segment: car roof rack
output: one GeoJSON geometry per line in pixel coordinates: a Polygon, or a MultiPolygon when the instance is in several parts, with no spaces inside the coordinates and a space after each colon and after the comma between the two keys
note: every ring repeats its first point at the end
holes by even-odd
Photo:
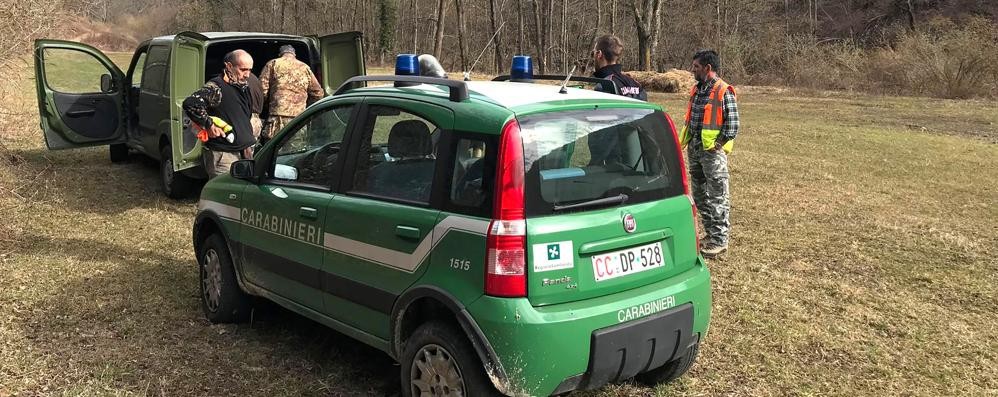
{"type": "Polygon", "coordinates": [[[355,88],[355,83],[374,81],[404,83],[413,83],[433,85],[441,85],[449,88],[449,99],[454,102],[460,102],[469,99],[467,84],[463,81],[457,80],[450,80],[441,78],[422,76],[382,75],[372,75],[368,76],[356,76],[349,79],[342,84],[333,95],[338,95],[348,90],[355,88]]]}
{"type": "MultiPolygon", "coordinates": [[[[620,95],[620,91],[615,82],[609,79],[583,76],[571,76],[568,81],[575,81],[593,83],[599,84],[599,90],[597,91],[613,94],[620,95]]],[[[566,75],[533,75],[532,78],[526,81],[527,83],[531,80],[540,80],[563,81],[569,76],[566,75]]],[[[501,75],[494,78],[492,81],[508,81],[512,80],[511,75],[501,75]]]]}

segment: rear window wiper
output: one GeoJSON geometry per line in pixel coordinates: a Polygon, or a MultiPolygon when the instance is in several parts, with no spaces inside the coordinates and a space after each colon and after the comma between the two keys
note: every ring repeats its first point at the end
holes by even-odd
{"type": "Polygon", "coordinates": [[[561,205],[555,204],[553,207],[553,211],[558,211],[582,208],[615,205],[625,203],[630,197],[626,194],[621,193],[615,196],[608,197],[586,201],[567,205],[561,205]]]}

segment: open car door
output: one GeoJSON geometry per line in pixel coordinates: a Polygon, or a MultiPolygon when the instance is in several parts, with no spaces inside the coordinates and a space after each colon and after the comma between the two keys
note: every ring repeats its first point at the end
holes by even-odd
{"type": "Polygon", "coordinates": [[[362,32],[344,32],[325,36],[318,38],[320,57],[321,55],[322,84],[328,96],[333,94],[343,82],[352,77],[366,74],[366,67],[365,63],[362,32]]]}
{"type": "Polygon", "coordinates": [[[124,103],[126,89],[123,72],[106,56],[99,50],[81,43],[58,40],[39,39],[35,41],[35,76],[41,127],[48,149],[62,149],[123,143],[126,139],[126,123],[124,103]]]}
{"type": "Polygon", "coordinates": [[[183,101],[195,91],[203,86],[205,82],[205,71],[206,43],[208,38],[198,33],[190,32],[181,32],[175,36],[172,45],[169,69],[170,99],[171,149],[174,172],[201,165],[200,158],[203,144],[197,139],[196,133],[193,129],[191,121],[182,108],[183,101]]]}

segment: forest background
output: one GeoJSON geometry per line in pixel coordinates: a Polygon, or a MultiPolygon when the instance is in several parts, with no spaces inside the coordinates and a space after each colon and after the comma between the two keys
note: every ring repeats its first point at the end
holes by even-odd
{"type": "Polygon", "coordinates": [[[722,76],[735,85],[771,85],[810,89],[847,90],[877,94],[927,96],[953,98],[998,97],[998,2],[983,0],[725,0],[696,1],[660,0],[83,0],[25,2],[1,1],[9,4],[0,11],[0,62],[8,62],[26,53],[33,37],[58,37],[87,42],[105,50],[132,51],[136,43],[150,37],[182,31],[263,31],[305,35],[355,30],[363,32],[369,65],[383,65],[399,53],[434,53],[451,72],[468,70],[473,64],[476,72],[498,74],[507,70],[512,54],[532,54],[539,72],[564,74],[574,65],[584,74],[593,71],[588,56],[598,35],[613,32],[628,46],[622,60],[626,70],[665,71],[672,68],[687,69],[692,53],[701,48],[717,49],[722,59],[722,76]]]}

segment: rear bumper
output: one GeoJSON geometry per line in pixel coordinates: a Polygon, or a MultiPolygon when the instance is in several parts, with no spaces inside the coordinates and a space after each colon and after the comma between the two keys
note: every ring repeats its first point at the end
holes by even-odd
{"type": "Polygon", "coordinates": [[[698,342],[699,335],[692,332],[694,308],[692,304],[688,303],[679,307],[644,318],[593,331],[591,337],[589,365],[586,373],[565,379],[556,389],[553,394],[558,394],[576,390],[592,389],[613,382],[629,379],[640,373],[657,368],[667,363],[680,358],[690,347],[698,342]]]}
{"type": "Polygon", "coordinates": [[[533,307],[528,300],[483,297],[466,307],[494,349],[508,378],[500,389],[510,393],[536,395],[546,395],[599,387],[611,382],[629,378],[678,358],[686,348],[706,335],[711,309],[710,274],[699,258],[695,267],[667,280],[608,296],[549,306],[533,307]]]}

